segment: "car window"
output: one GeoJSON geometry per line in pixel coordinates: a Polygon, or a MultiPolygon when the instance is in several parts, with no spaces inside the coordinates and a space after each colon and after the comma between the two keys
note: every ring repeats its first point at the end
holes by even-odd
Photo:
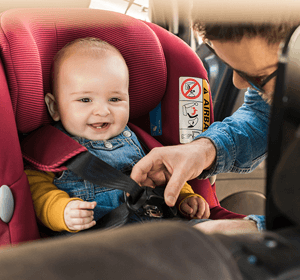
{"type": "Polygon", "coordinates": [[[149,5],[149,0],[137,0],[133,1],[125,0],[91,0],[89,7],[89,8],[107,10],[113,11],[128,15],[142,20],[149,21],[148,11],[149,5]]]}

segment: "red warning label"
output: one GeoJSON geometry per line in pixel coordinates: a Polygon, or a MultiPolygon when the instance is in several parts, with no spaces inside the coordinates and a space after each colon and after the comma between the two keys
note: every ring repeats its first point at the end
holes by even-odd
{"type": "Polygon", "coordinates": [[[195,79],[191,78],[186,78],[181,84],[181,92],[184,97],[191,100],[196,99],[201,95],[201,87],[199,82],[195,79]]]}

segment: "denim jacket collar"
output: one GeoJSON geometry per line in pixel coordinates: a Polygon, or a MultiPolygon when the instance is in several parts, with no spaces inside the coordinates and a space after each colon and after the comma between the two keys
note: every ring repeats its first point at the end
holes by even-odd
{"type": "Polygon", "coordinates": [[[91,144],[92,146],[96,146],[100,144],[105,145],[105,143],[112,141],[124,139],[131,137],[132,134],[128,126],[126,126],[124,130],[118,135],[114,137],[107,140],[93,140],[87,139],[83,137],[75,136],[71,135],[70,133],[66,131],[61,122],[59,121],[54,124],[55,127],[60,130],[73,139],[82,145],[91,144]]]}

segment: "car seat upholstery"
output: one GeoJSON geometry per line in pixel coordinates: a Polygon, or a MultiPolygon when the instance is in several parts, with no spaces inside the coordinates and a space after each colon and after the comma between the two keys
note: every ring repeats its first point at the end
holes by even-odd
{"type": "MultiPolygon", "coordinates": [[[[119,49],[125,59],[129,69],[130,79],[129,91],[130,95],[130,125],[137,135],[150,149],[156,146],[159,141],[162,145],[172,145],[179,144],[179,77],[195,77],[207,80],[207,74],[199,58],[190,47],[179,38],[162,28],[154,24],[138,20],[122,14],[107,11],[87,9],[36,9],[16,9],[7,11],[1,14],[0,42],[1,56],[4,68],[0,68],[1,90],[2,102],[8,102],[7,106],[1,103],[1,114],[5,120],[1,125],[7,133],[1,135],[1,162],[3,172],[1,185],[6,184],[12,189],[15,200],[15,211],[10,223],[4,224],[0,220],[1,245],[6,236],[10,236],[10,242],[14,243],[37,238],[37,231],[29,189],[23,169],[21,153],[17,135],[17,130],[20,135],[27,134],[46,124],[52,123],[44,102],[44,94],[51,91],[51,66],[54,54],[67,43],[77,38],[86,37],[97,37],[107,41],[119,49]],[[149,112],[155,108],[161,102],[161,110],[162,136],[150,137],[150,127],[149,112]],[[13,237],[17,228],[20,233],[19,237],[13,237]],[[9,228],[6,233],[2,232],[3,228],[9,228]],[[18,181],[18,187],[13,187],[18,181]]],[[[208,179],[204,180],[195,179],[189,182],[195,191],[205,197],[211,207],[211,219],[224,218],[243,218],[244,216],[230,212],[221,207],[215,193],[215,184],[211,185],[208,179]]]]}
{"type": "Polygon", "coordinates": [[[0,245],[5,245],[18,243],[39,238],[39,235],[35,218],[33,206],[26,176],[23,171],[23,165],[14,114],[12,107],[7,83],[2,62],[0,60],[0,99],[1,97],[0,108],[1,127],[0,140],[1,143],[0,148],[0,168],[1,172],[0,181],[0,192],[4,187],[8,186],[11,191],[13,198],[14,209],[10,216],[12,215],[11,220],[3,221],[2,215],[9,203],[6,196],[0,196],[0,245]]]}

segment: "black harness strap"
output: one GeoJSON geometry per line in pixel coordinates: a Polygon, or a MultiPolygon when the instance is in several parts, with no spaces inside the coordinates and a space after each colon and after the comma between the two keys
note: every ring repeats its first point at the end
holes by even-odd
{"type": "Polygon", "coordinates": [[[132,179],[92,154],[88,152],[84,152],[76,156],[66,162],[65,166],[83,179],[102,187],[114,189],[119,189],[124,191],[130,195],[130,200],[127,201],[98,220],[96,225],[91,229],[107,228],[118,227],[126,223],[129,215],[134,207],[135,203],[140,204],[139,201],[145,191],[145,188],[141,187],[132,179]]]}
{"type": "Polygon", "coordinates": [[[129,214],[137,212],[144,207],[143,211],[149,216],[153,215],[159,217],[172,218],[177,215],[177,211],[175,207],[169,207],[165,204],[163,195],[164,191],[164,187],[156,187],[155,189],[148,187],[141,187],[133,180],[129,177],[92,154],[90,152],[86,151],[74,157],[66,162],[65,166],[70,170],[82,178],[102,187],[122,190],[129,194],[129,196],[125,194],[125,203],[116,208],[98,220],[96,225],[90,229],[94,229],[118,227],[125,224],[128,220],[129,214]]]}
{"type": "Polygon", "coordinates": [[[117,189],[119,189],[129,193],[132,198],[132,202],[135,203],[136,201],[141,195],[144,189],[140,187],[137,183],[128,176],[127,176],[120,171],[114,168],[99,158],[88,152],[84,152],[80,154],[67,161],[65,165],[67,168],[82,178],[102,187],[117,189]]]}
{"type": "Polygon", "coordinates": [[[106,229],[114,228],[119,227],[125,224],[128,220],[129,214],[131,213],[127,207],[126,203],[123,203],[123,204],[109,212],[97,221],[96,220],[96,225],[90,228],[89,229],[89,230],[106,229]]]}

